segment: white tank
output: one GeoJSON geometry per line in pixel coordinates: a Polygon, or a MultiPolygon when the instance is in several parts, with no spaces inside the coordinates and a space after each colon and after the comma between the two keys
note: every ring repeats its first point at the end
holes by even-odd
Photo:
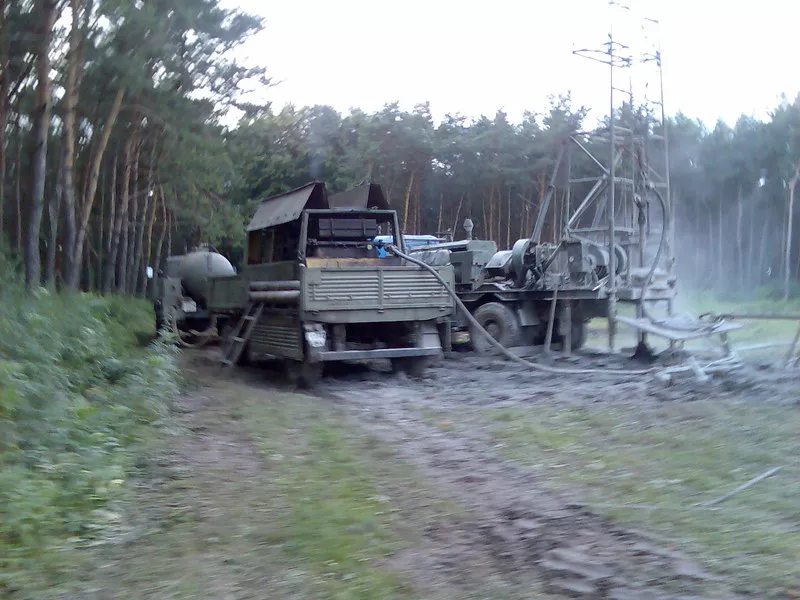
{"type": "Polygon", "coordinates": [[[207,250],[198,250],[179,257],[171,257],[175,262],[170,267],[171,275],[180,278],[186,292],[196,300],[205,300],[208,280],[215,277],[231,276],[236,274],[235,269],[225,257],[218,253],[207,250]]]}

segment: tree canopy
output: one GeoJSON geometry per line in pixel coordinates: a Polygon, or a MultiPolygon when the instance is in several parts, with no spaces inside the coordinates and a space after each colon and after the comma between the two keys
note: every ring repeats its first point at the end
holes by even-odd
{"type": "MultiPolygon", "coordinates": [[[[457,232],[467,216],[476,224],[475,234],[509,248],[517,238],[529,236],[547,187],[547,178],[565,134],[581,129],[587,113],[566,95],[554,96],[542,113],[529,112],[516,124],[502,111],[475,119],[452,113],[436,123],[427,103],[405,110],[394,102],[371,114],[355,108],[344,115],[329,106],[271,108],[243,103],[241,92],[246,82],[269,83],[265,69],[245,67],[234,60],[230,51],[262,27],[256,17],[221,8],[217,0],[131,2],[120,0],[0,0],[0,225],[13,251],[25,256],[29,283],[141,295],[145,285],[145,266],[157,268],[170,253],[181,253],[201,242],[209,242],[234,257],[241,254],[243,226],[259,200],[318,178],[337,191],[366,180],[382,184],[407,233],[457,232]],[[221,118],[232,108],[244,115],[234,127],[223,127],[221,118]]],[[[763,284],[789,289],[799,278],[797,228],[793,229],[794,191],[800,176],[800,101],[785,99],[764,122],[743,116],[733,126],[720,122],[709,128],[687,115],[677,114],[667,122],[678,272],[690,284],[749,290],[763,284]]],[[[658,128],[646,111],[622,104],[614,118],[633,127],[658,128]]],[[[556,223],[546,223],[544,237],[555,235],[556,223]]]]}

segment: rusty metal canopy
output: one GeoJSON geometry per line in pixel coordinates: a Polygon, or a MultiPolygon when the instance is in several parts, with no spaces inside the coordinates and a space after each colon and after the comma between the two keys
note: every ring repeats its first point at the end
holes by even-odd
{"type": "Polygon", "coordinates": [[[328,200],[330,208],[335,209],[373,209],[386,210],[390,209],[389,204],[384,195],[380,185],[372,183],[366,183],[351,189],[330,196],[328,200]]]}
{"type": "Polygon", "coordinates": [[[316,209],[325,209],[330,207],[324,182],[314,181],[300,187],[262,201],[247,228],[248,232],[262,229],[290,222],[299,218],[303,210],[307,208],[316,209]]]}

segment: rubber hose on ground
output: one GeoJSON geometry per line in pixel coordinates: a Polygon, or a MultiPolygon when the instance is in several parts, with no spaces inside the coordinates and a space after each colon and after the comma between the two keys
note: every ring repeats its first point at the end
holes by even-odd
{"type": "Polygon", "coordinates": [[[173,332],[176,336],[180,345],[186,348],[197,348],[203,346],[209,342],[216,327],[216,315],[213,315],[209,326],[204,332],[199,332],[192,330],[190,334],[200,338],[198,342],[193,344],[184,340],[182,332],[178,329],[177,321],[173,314],[169,320],[171,324],[173,332]]]}
{"type": "Polygon", "coordinates": [[[497,349],[508,359],[536,370],[552,374],[577,375],[601,375],[634,376],[656,373],[656,369],[638,370],[588,369],[572,369],[547,366],[529,361],[512,353],[491,336],[471,314],[456,294],[435,269],[421,261],[404,253],[392,245],[388,245],[386,250],[430,272],[444,287],[447,292],[454,300],[456,304],[473,327],[479,332],[497,349]]]}

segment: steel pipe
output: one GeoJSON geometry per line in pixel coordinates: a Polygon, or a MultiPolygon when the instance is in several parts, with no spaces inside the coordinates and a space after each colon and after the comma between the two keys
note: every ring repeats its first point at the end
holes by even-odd
{"type": "Polygon", "coordinates": [[[300,281],[296,280],[287,280],[285,281],[254,281],[250,282],[250,289],[254,291],[281,290],[300,290],[300,281]]]}
{"type": "Polygon", "coordinates": [[[252,301],[263,302],[294,303],[298,302],[300,297],[300,290],[274,290],[272,291],[250,291],[250,298],[252,301]]]}

